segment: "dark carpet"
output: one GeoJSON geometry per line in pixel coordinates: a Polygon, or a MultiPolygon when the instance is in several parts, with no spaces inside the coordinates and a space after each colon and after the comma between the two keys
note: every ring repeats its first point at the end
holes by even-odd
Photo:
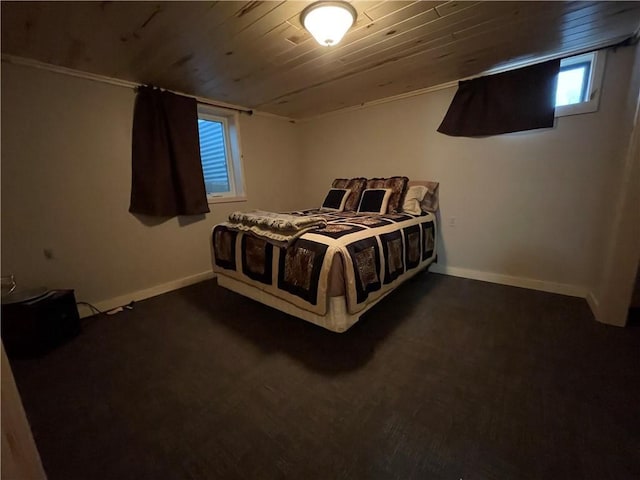
{"type": "Polygon", "coordinates": [[[15,375],[49,479],[431,479],[640,479],[640,327],[618,328],[595,323],[585,300],[434,274],[421,274],[390,295],[344,334],[335,334],[219,288],[212,280],[135,304],[135,310],[86,320],[82,335],[39,359],[12,361],[15,375]]]}

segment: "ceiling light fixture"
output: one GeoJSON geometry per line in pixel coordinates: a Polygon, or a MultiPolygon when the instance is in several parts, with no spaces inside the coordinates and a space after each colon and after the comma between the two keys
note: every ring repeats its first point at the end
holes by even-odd
{"type": "Polygon", "coordinates": [[[349,29],[355,22],[357,17],[357,13],[354,7],[345,1],[319,1],[308,6],[301,12],[301,23],[313,36],[322,46],[332,46],[338,44],[349,29]]]}

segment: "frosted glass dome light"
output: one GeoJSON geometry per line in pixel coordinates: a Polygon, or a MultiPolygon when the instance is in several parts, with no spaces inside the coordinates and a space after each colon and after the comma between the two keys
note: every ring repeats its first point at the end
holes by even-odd
{"type": "Polygon", "coordinates": [[[301,16],[301,22],[306,29],[311,33],[318,43],[324,46],[332,46],[338,44],[349,29],[355,22],[357,15],[356,11],[349,3],[340,1],[322,1],[311,4],[302,11],[301,16]]]}

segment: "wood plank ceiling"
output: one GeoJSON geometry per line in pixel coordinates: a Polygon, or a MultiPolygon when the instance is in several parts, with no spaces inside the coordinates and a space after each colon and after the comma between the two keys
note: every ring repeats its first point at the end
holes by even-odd
{"type": "Polygon", "coordinates": [[[300,25],[299,14],[309,2],[287,1],[213,2],[2,2],[2,53],[140,83],[146,83],[298,119],[471,76],[506,63],[597,46],[618,41],[634,33],[640,24],[640,2],[561,2],[351,1],[359,15],[356,23],[337,47],[320,47],[300,25]]]}

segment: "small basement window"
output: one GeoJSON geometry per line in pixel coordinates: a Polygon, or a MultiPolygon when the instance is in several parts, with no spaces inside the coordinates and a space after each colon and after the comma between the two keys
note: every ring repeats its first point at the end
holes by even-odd
{"type": "Polygon", "coordinates": [[[208,203],[219,203],[246,200],[245,194],[238,125],[238,113],[228,110],[200,104],[198,108],[198,122],[201,158],[208,203]]]}
{"type": "Polygon", "coordinates": [[[556,93],[556,117],[593,112],[598,110],[601,87],[604,69],[605,51],[598,51],[567,58],[561,60],[556,93]]]}

